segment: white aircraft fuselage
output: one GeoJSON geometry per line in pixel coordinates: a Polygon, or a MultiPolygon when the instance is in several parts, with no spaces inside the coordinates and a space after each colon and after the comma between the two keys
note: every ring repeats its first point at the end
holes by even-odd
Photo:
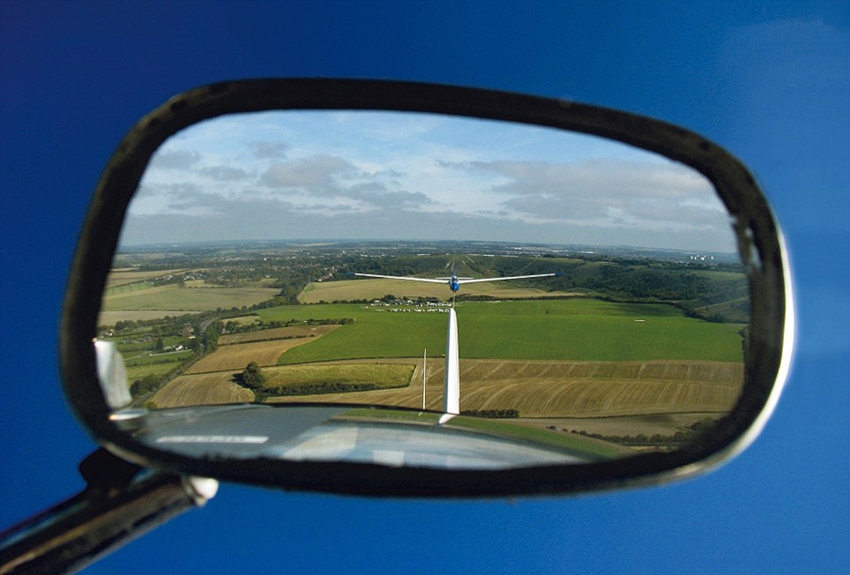
{"type": "MultiPolygon", "coordinates": [[[[443,405],[444,416],[440,420],[441,424],[460,412],[459,351],[457,321],[455,310],[453,306],[449,315],[447,330],[445,362],[444,400],[443,405]]],[[[551,277],[561,275],[557,273],[537,274],[530,275],[489,278],[458,278],[454,266],[452,266],[452,276],[447,278],[422,278],[359,273],[354,273],[355,276],[364,277],[402,280],[444,284],[447,283],[453,294],[458,292],[462,284],[545,277],[551,277]]]]}

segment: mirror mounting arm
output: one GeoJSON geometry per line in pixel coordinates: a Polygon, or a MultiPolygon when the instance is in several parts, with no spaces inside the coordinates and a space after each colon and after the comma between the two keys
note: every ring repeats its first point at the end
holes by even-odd
{"type": "Polygon", "coordinates": [[[153,528],[194,507],[202,506],[215,495],[218,482],[149,470],[125,461],[101,448],[84,459],[78,467],[88,486],[82,492],[0,533],[0,575],[22,573],[74,573],[153,528]]]}

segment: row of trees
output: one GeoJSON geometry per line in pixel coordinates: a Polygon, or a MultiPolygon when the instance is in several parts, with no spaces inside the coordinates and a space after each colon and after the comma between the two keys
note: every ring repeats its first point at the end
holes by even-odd
{"type": "Polygon", "coordinates": [[[149,374],[133,382],[130,387],[130,393],[135,398],[145,395],[154,393],[160,389],[169,381],[181,373],[189,365],[195,360],[194,356],[181,363],[178,367],[177,367],[164,374],[149,374]]]}
{"type": "Polygon", "coordinates": [[[710,418],[705,418],[689,426],[684,430],[679,430],[671,435],[654,434],[650,436],[640,433],[633,436],[624,436],[606,435],[573,430],[570,432],[579,435],[603,440],[624,445],[632,445],[641,446],[675,444],[679,445],[692,442],[700,435],[711,429],[716,425],[716,421],[710,418]]]}
{"type": "Polygon", "coordinates": [[[336,382],[320,382],[298,385],[289,385],[268,387],[267,380],[260,366],[253,360],[235,378],[238,383],[255,392],[258,401],[270,396],[293,396],[335,393],[343,393],[369,391],[379,389],[378,385],[374,383],[336,382]]]}
{"type": "Polygon", "coordinates": [[[240,384],[249,389],[256,391],[263,389],[265,385],[266,381],[260,367],[256,362],[251,361],[241,373],[237,375],[237,379],[240,384]]]}
{"type": "Polygon", "coordinates": [[[515,409],[491,409],[489,410],[462,410],[459,415],[467,416],[491,418],[519,418],[519,411],[515,409]]]}
{"type": "MultiPolygon", "coordinates": [[[[461,256],[456,270],[459,275],[471,275],[485,277],[561,272],[557,277],[534,280],[534,287],[550,291],[584,290],[590,295],[626,301],[653,301],[674,303],[693,317],[718,322],[747,322],[749,313],[747,304],[748,284],[743,272],[738,278],[728,275],[712,275],[712,271],[741,272],[740,266],[729,264],[709,266],[683,262],[636,258],[613,258],[605,256],[558,258],[528,257],[508,257],[478,258],[474,263],[461,256]]],[[[448,275],[445,256],[388,255],[384,257],[370,258],[358,262],[356,271],[386,275],[417,275],[421,277],[448,275]]],[[[336,279],[351,279],[348,275],[337,274],[336,279]]]]}

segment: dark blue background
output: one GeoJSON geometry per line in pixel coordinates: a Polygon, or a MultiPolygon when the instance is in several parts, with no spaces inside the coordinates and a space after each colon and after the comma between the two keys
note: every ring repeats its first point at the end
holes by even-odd
{"type": "Polygon", "coordinates": [[[185,515],[90,568],[91,573],[203,572],[408,573],[712,573],[841,572],[850,569],[848,373],[850,354],[850,200],[850,5],[846,2],[597,2],[582,6],[559,2],[417,2],[7,2],[0,3],[0,366],[4,366],[0,402],[0,525],[8,525],[82,488],[75,464],[95,447],[65,407],[58,379],[56,335],[65,276],[90,193],[116,143],[139,117],[175,93],[205,83],[231,78],[270,76],[335,76],[391,78],[453,83],[570,98],[659,117],[701,132],[741,157],[756,173],[786,230],[795,274],[799,317],[798,350],[793,372],[776,414],[758,441],[743,455],[706,477],[665,487],[586,497],[477,502],[390,501],[285,493],[226,485],[206,508],[185,515]]]}

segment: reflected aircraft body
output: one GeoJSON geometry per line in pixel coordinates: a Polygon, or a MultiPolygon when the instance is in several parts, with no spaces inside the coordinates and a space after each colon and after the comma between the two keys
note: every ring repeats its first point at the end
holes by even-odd
{"type": "Polygon", "coordinates": [[[448,318],[446,343],[444,395],[443,411],[445,415],[440,420],[441,425],[450,419],[460,413],[459,351],[457,321],[454,305],[454,296],[460,288],[461,284],[523,279],[560,276],[560,272],[553,273],[487,278],[461,278],[457,276],[455,266],[453,263],[451,277],[434,279],[359,273],[352,273],[356,276],[387,279],[398,279],[421,282],[447,284],[453,293],[453,304],[448,318]]]}

